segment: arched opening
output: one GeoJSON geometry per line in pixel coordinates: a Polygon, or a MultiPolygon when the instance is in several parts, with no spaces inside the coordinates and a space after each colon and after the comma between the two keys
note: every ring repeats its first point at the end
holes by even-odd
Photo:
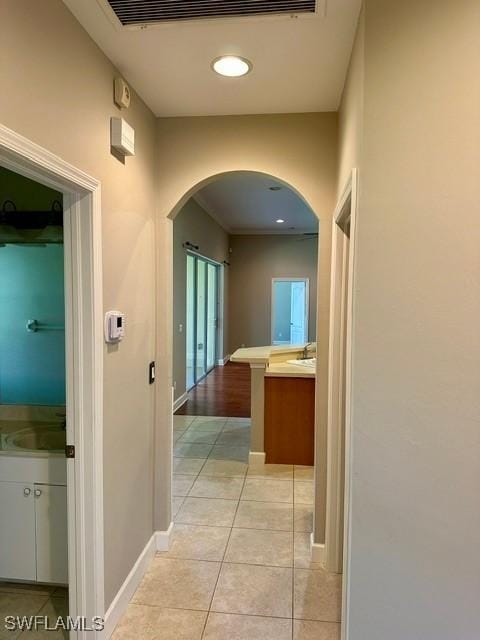
{"type": "MultiPolygon", "coordinates": [[[[176,410],[181,417],[174,420],[173,439],[173,516],[182,524],[195,522],[194,526],[201,526],[207,516],[198,511],[200,502],[207,499],[240,501],[247,484],[249,464],[260,462],[254,455],[264,453],[261,463],[265,462],[264,439],[249,423],[250,409],[258,400],[258,384],[264,385],[264,375],[247,362],[223,366],[231,355],[243,347],[291,346],[296,342],[302,343],[288,360],[301,357],[306,343],[315,343],[317,336],[317,298],[319,263],[318,247],[319,217],[299,191],[286,180],[263,172],[242,170],[218,173],[196,182],[179,200],[167,217],[172,247],[168,259],[173,274],[171,292],[175,317],[170,319],[169,337],[171,350],[168,366],[172,374],[173,395],[165,400],[169,417],[176,410]],[[277,327],[272,303],[276,286],[290,291],[287,305],[290,314],[287,335],[277,327]],[[254,274],[259,265],[258,256],[265,255],[267,242],[276,245],[274,256],[275,264],[270,271],[254,274]],[[218,316],[208,315],[209,302],[208,295],[211,285],[215,289],[217,306],[219,300],[225,305],[218,316]],[[237,391],[245,382],[246,374],[249,388],[248,413],[237,391]],[[216,234],[226,240],[218,252],[213,254],[209,241],[216,234]],[[293,316],[307,320],[292,336],[291,328],[293,316]],[[303,304],[301,314],[292,302],[292,289],[303,304]],[[196,291],[191,291],[191,304],[188,310],[188,278],[195,283],[196,291]],[[208,329],[217,322],[220,334],[209,339],[208,329]],[[199,282],[206,293],[205,300],[198,296],[199,282]],[[188,311],[196,328],[189,332],[188,311]],[[227,371],[236,389],[228,388],[227,371]],[[214,357],[209,347],[213,341],[216,347],[214,357]],[[216,370],[222,371],[216,384],[214,380],[216,370]],[[198,317],[203,315],[203,325],[198,326],[198,317]],[[251,269],[245,268],[249,262],[255,262],[251,269]],[[233,398],[220,397],[232,392],[233,398]],[[199,368],[200,356],[206,357],[199,368]],[[310,264],[308,274],[305,265],[309,260],[310,264]],[[302,339],[296,339],[303,328],[302,339]],[[182,232],[175,227],[181,223],[182,232]]],[[[312,367],[310,406],[312,415],[311,464],[297,469],[298,491],[303,491],[298,510],[308,524],[313,518],[313,447],[315,392],[315,363],[312,367]]],[[[292,531],[294,512],[293,497],[295,463],[285,464],[285,470],[269,467],[268,456],[265,471],[258,471],[258,476],[277,482],[290,479],[292,494],[283,497],[288,501],[280,506],[285,511],[291,510],[292,531]]],[[[298,532],[305,547],[310,549],[311,524],[298,532]]],[[[277,495],[273,495],[271,502],[276,505],[277,495]]],[[[286,489],[288,482],[278,487],[286,489]]]]}
{"type": "Polygon", "coordinates": [[[261,171],[255,170],[238,169],[215,173],[200,180],[194,184],[187,190],[168,214],[168,218],[174,220],[178,213],[190,198],[194,197],[196,193],[200,191],[212,183],[231,176],[252,175],[268,179],[277,184],[285,187],[294,193],[312,212],[317,218],[321,217],[315,212],[314,208],[294,184],[278,175],[275,175],[261,171]]]}

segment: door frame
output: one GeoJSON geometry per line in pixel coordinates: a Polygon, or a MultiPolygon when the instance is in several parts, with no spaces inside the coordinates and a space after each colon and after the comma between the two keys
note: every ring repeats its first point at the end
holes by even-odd
{"type": "Polygon", "coordinates": [[[325,544],[325,566],[328,571],[344,573],[342,600],[342,638],[348,637],[348,568],[350,561],[350,534],[351,520],[350,516],[352,433],[351,401],[352,391],[352,339],[356,233],[358,221],[358,169],[353,169],[338,201],[333,216],[332,234],[331,285],[328,384],[326,521],[325,544]],[[345,227],[349,220],[349,241],[347,250],[345,227]],[[348,282],[347,295],[345,302],[345,278],[348,282]],[[342,423],[343,416],[345,429],[343,434],[342,423]],[[345,403],[343,411],[343,396],[345,403]],[[345,364],[343,368],[343,355],[345,364]]]}
{"type": "Polygon", "coordinates": [[[305,333],[306,337],[305,342],[308,343],[309,327],[309,309],[310,305],[309,282],[309,277],[273,277],[271,287],[271,344],[293,344],[290,342],[274,342],[274,326],[275,324],[274,320],[275,298],[275,283],[284,281],[295,282],[305,282],[305,333]]]}
{"type": "MultiPolygon", "coordinates": [[[[64,203],[65,305],[67,442],[75,446],[75,458],[67,460],[68,567],[69,575],[69,614],[71,618],[84,617],[88,627],[93,617],[105,616],[104,583],[103,453],[103,336],[101,192],[100,182],[52,153],[12,130],[0,124],[0,165],[63,193],[64,203]]],[[[70,638],[78,640],[102,638],[102,631],[87,631],[80,629],[70,631],[70,638]]]]}

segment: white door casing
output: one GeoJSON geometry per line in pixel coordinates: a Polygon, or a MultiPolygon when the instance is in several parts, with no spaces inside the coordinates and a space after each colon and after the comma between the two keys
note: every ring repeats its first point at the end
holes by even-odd
{"type": "MultiPolygon", "coordinates": [[[[0,165],[63,193],[64,205],[66,380],[67,394],[67,443],[75,446],[75,458],[67,459],[69,616],[84,616],[88,622],[95,616],[104,616],[103,467],[103,326],[100,183],[89,175],[19,134],[0,124],[0,165]]],[[[75,630],[70,632],[70,638],[81,640],[101,638],[102,631],[75,630]]]]}
{"type": "Polygon", "coordinates": [[[353,169],[335,209],[333,219],[330,321],[328,391],[327,448],[327,485],[326,508],[325,564],[327,571],[343,572],[342,591],[342,640],[349,637],[348,601],[349,593],[350,535],[351,520],[350,515],[352,438],[351,409],[352,383],[352,341],[356,230],[357,226],[358,170],[353,169]]]}

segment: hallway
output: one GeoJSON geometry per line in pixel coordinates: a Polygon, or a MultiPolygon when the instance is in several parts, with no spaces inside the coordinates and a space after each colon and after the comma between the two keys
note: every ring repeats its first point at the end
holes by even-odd
{"type": "Polygon", "coordinates": [[[284,465],[247,466],[250,424],[248,419],[214,417],[174,416],[175,456],[174,460],[173,509],[175,524],[169,553],[157,553],[114,635],[114,640],[141,638],[145,640],[226,640],[338,640],[340,635],[341,576],[325,573],[321,566],[310,561],[310,534],[312,527],[313,493],[313,468],[284,465]]]}

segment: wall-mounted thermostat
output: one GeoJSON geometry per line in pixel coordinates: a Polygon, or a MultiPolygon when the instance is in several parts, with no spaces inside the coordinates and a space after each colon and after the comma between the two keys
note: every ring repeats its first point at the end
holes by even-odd
{"type": "Polygon", "coordinates": [[[117,105],[121,108],[128,108],[130,104],[130,89],[126,82],[120,77],[116,77],[114,83],[114,100],[117,105]]]}
{"type": "Polygon", "coordinates": [[[111,119],[111,146],[118,150],[124,155],[135,155],[134,147],[135,141],[135,131],[124,119],[113,117],[111,119]]]}
{"type": "Polygon", "coordinates": [[[125,315],[118,311],[115,310],[109,311],[105,314],[105,339],[107,343],[117,343],[123,339],[125,332],[125,315]]]}

